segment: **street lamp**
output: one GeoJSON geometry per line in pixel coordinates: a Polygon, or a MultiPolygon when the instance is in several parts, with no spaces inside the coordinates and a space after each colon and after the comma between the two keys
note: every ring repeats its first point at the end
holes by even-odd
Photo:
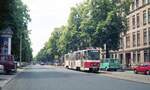
{"type": "Polygon", "coordinates": [[[20,58],[19,63],[20,61],[20,65],[21,67],[22,57],[22,33],[20,36],[20,58]]]}

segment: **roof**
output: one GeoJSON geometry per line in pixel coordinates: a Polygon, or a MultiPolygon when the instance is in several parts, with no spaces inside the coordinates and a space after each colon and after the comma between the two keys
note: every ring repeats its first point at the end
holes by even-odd
{"type": "Polygon", "coordinates": [[[13,33],[13,32],[10,27],[6,27],[8,28],[3,29],[1,33],[0,31],[0,35],[12,35],[13,33]]]}

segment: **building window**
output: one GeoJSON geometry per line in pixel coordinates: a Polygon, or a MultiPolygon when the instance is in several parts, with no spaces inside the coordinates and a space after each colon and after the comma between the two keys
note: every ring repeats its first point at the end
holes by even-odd
{"type": "Polygon", "coordinates": [[[148,5],[150,2],[150,0],[148,0],[148,5]]]}
{"type": "Polygon", "coordinates": [[[143,5],[147,4],[147,0],[142,0],[143,5]]]}
{"type": "Polygon", "coordinates": [[[147,14],[146,16],[146,11],[147,10],[143,11],[143,25],[146,25],[147,17],[146,18],[147,14]]]}
{"type": "Polygon", "coordinates": [[[140,31],[138,31],[137,34],[137,46],[140,46],[140,31]]]}
{"type": "Polygon", "coordinates": [[[115,59],[117,59],[117,54],[115,54],[115,59]]]}
{"type": "Polygon", "coordinates": [[[136,45],[136,35],[134,31],[133,36],[133,47],[137,46],[136,45]]]}
{"type": "Polygon", "coordinates": [[[136,17],[137,21],[137,28],[140,27],[140,21],[139,12],[136,17]]]}
{"type": "Polygon", "coordinates": [[[150,49],[146,50],[144,50],[144,62],[149,62],[150,60],[150,49]]]}
{"type": "Polygon", "coordinates": [[[102,59],[106,58],[104,57],[106,56],[102,55],[102,59]]]}
{"type": "Polygon", "coordinates": [[[120,49],[123,49],[123,38],[121,38],[120,41],[120,49]]]}
{"type": "Polygon", "coordinates": [[[131,36],[127,35],[126,40],[126,48],[129,48],[130,46],[130,37],[131,36]]]}
{"type": "Polygon", "coordinates": [[[140,61],[140,57],[141,59],[140,55],[140,51],[138,51],[137,56],[137,61],[139,64],[140,61]]]}
{"type": "Polygon", "coordinates": [[[126,30],[130,30],[130,20],[131,19],[127,18],[127,27],[128,29],[126,30]]]}
{"type": "Polygon", "coordinates": [[[111,55],[110,53],[110,57],[113,58],[114,58],[112,53],[111,55]]]}
{"type": "Polygon", "coordinates": [[[132,10],[134,10],[134,9],[135,4],[133,0],[132,5],[132,10]]]}
{"type": "Polygon", "coordinates": [[[136,0],[136,8],[140,7],[139,6],[139,0],[136,0]]]}
{"type": "Polygon", "coordinates": [[[146,45],[147,45],[147,40],[148,42],[147,37],[147,31],[148,30],[144,29],[143,34],[143,44],[146,45]]]}
{"type": "Polygon", "coordinates": [[[148,23],[150,23],[150,7],[148,10],[148,23]]]}
{"type": "Polygon", "coordinates": [[[120,54],[119,57],[121,65],[123,62],[123,54],[120,54]]]}
{"type": "Polygon", "coordinates": [[[133,63],[136,63],[136,52],[133,52],[133,63]]]}
{"type": "Polygon", "coordinates": [[[132,18],[132,26],[134,30],[135,28],[135,15],[133,15],[132,18]]]}

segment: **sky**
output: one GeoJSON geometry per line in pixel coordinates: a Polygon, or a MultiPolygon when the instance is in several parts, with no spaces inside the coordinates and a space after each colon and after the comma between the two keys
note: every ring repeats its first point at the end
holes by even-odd
{"type": "Polygon", "coordinates": [[[22,0],[28,7],[30,11],[29,13],[32,20],[29,24],[28,27],[29,30],[31,30],[31,32],[30,36],[32,44],[33,52],[33,56],[34,56],[39,52],[42,47],[44,47],[45,42],[48,41],[49,37],[50,37],[51,33],[54,29],[54,28],[59,27],[62,25],[66,25],[67,23],[68,17],[70,12],[70,8],[84,1],[85,0],[22,0]]]}

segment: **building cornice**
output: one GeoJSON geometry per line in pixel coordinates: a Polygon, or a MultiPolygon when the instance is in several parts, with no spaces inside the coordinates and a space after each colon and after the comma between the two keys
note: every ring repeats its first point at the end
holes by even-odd
{"type": "Polygon", "coordinates": [[[139,9],[143,9],[142,8],[147,6],[150,5],[150,3],[148,3],[146,4],[141,6],[129,12],[129,15],[139,10],[139,9]]]}

